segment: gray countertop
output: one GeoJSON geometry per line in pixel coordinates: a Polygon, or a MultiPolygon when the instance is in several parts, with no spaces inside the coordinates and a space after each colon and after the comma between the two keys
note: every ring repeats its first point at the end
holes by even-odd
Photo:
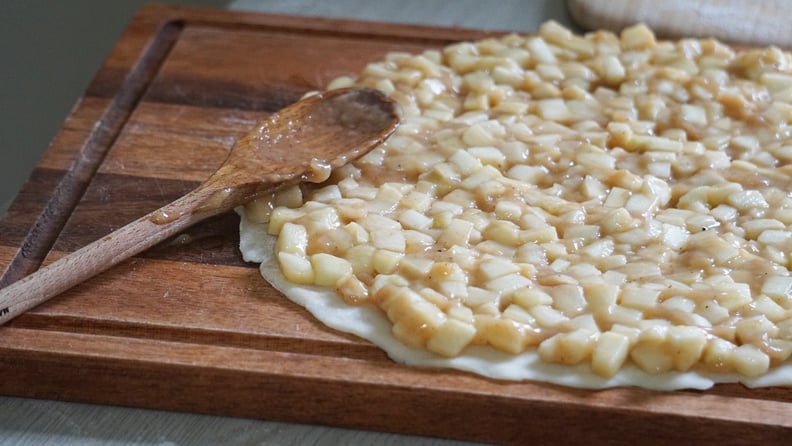
{"type": "MultiPolygon", "coordinates": [[[[130,0],[107,2],[99,0],[75,0],[68,2],[33,1],[0,1],[0,51],[6,64],[0,72],[2,99],[0,110],[0,211],[2,215],[84,89],[132,15],[146,1],[130,0]]],[[[254,420],[8,397],[0,397],[0,445],[212,445],[217,444],[272,445],[310,444],[317,445],[357,444],[382,445],[461,445],[470,443],[392,434],[254,420]]],[[[286,14],[529,32],[535,30],[542,21],[550,18],[569,24],[563,0],[407,0],[374,2],[366,0],[239,0],[231,3],[221,0],[195,0],[182,3],[286,14]]]]}

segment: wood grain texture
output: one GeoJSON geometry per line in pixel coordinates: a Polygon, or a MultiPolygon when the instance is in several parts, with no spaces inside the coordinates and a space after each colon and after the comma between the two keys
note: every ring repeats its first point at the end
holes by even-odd
{"type": "MultiPolygon", "coordinates": [[[[0,394],[281,420],[511,444],[579,444],[585,442],[616,444],[666,444],[672,442],[707,444],[784,444],[792,432],[792,390],[785,388],[750,390],[738,385],[719,385],[709,391],[656,392],[629,388],[590,392],[531,382],[498,382],[459,372],[409,368],[395,364],[370,343],[325,328],[262,281],[255,266],[240,261],[236,215],[228,214],[201,224],[75,288],[0,329],[0,394]]],[[[395,49],[410,51],[483,36],[482,32],[236,13],[151,5],[141,12],[129,27],[0,224],[0,268],[13,275],[27,269],[17,266],[24,245],[39,245],[32,262],[49,263],[187,192],[219,166],[233,142],[260,118],[334,76],[358,71],[367,62],[395,49]],[[138,96],[126,94],[131,79],[168,23],[178,24],[138,96]],[[85,180],[71,173],[86,151],[101,153],[94,170],[85,180]],[[113,137],[96,138],[96,131],[118,121],[113,137]],[[48,208],[67,214],[59,226],[53,225],[48,208]],[[77,188],[68,201],[57,197],[57,188],[77,188]],[[49,242],[36,237],[35,225],[55,235],[49,242]],[[118,111],[123,94],[130,100],[125,111],[118,111]]]]}
{"type": "Polygon", "coordinates": [[[228,157],[210,177],[190,192],[59,259],[0,289],[0,324],[4,324],[44,302],[124,261],[184,232],[196,224],[208,219],[225,214],[257,198],[269,195],[283,187],[296,186],[302,181],[324,181],[332,170],[360,157],[384,142],[398,126],[400,120],[398,103],[377,89],[343,88],[308,96],[273,114],[236,142],[228,157]],[[316,180],[316,162],[326,171],[323,179],[316,180]]]}
{"type": "Polygon", "coordinates": [[[787,17],[791,4],[784,0],[666,0],[662,1],[650,0],[568,0],[568,9],[574,21],[585,29],[608,29],[616,31],[640,22],[647,24],[660,36],[667,38],[699,37],[704,38],[713,37],[731,43],[746,45],[776,45],[787,48],[792,47],[792,33],[790,33],[787,17]]]}

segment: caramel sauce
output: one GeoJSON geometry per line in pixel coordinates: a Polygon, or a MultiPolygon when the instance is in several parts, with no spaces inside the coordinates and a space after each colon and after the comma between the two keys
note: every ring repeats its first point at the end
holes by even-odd
{"type": "Polygon", "coordinates": [[[168,211],[164,209],[160,209],[151,214],[148,220],[153,223],[159,225],[163,225],[171,223],[179,218],[184,214],[172,211],[168,211]]]}

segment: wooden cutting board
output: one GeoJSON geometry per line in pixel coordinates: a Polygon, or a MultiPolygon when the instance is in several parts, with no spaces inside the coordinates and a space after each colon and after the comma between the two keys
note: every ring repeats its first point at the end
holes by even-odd
{"type": "MultiPolygon", "coordinates": [[[[0,390],[2,394],[322,424],[509,444],[578,444],[584,441],[617,444],[685,442],[731,444],[738,440],[763,445],[781,443],[792,434],[792,389],[784,388],[749,390],[737,385],[720,385],[709,391],[656,392],[631,388],[589,392],[534,382],[498,382],[459,372],[409,368],[392,363],[380,350],[362,340],[326,329],[263,282],[255,266],[240,261],[236,215],[225,215],[201,225],[109,271],[0,328],[0,390]]],[[[0,264],[3,284],[8,283],[166,203],[193,188],[220,164],[235,140],[260,119],[339,75],[355,73],[393,49],[413,52],[458,40],[483,37],[483,32],[249,14],[149,5],[135,17],[31,175],[0,227],[0,264]]]]}

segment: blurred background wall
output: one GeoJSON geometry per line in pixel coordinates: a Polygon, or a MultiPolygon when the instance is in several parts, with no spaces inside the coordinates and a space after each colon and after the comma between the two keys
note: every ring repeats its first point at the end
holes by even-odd
{"type": "MultiPolygon", "coordinates": [[[[56,133],[134,13],[147,0],[79,0],[59,1],[37,0],[0,0],[0,217],[4,214],[9,204],[56,133]]],[[[227,4],[227,0],[191,0],[183,3],[221,7],[227,4]]]]}

